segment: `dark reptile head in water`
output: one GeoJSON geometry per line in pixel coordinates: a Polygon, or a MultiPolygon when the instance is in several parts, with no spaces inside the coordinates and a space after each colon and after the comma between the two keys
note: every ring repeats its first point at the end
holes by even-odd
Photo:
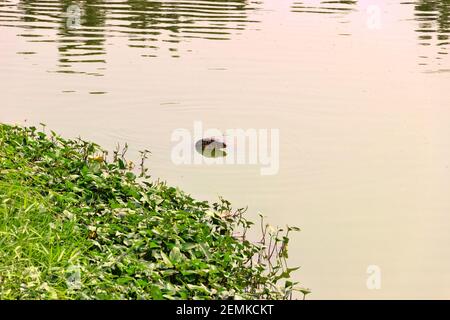
{"type": "Polygon", "coordinates": [[[204,138],[196,142],[195,147],[196,151],[203,155],[203,156],[211,158],[224,157],[227,155],[226,151],[224,150],[227,146],[226,143],[215,138],[204,138]]]}

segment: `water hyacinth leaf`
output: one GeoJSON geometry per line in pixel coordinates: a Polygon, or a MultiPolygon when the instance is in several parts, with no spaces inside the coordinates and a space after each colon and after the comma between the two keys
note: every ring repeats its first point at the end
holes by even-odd
{"type": "Polygon", "coordinates": [[[157,300],[161,300],[163,299],[163,295],[161,290],[160,288],[156,286],[152,286],[151,291],[151,295],[152,299],[157,300]]]}

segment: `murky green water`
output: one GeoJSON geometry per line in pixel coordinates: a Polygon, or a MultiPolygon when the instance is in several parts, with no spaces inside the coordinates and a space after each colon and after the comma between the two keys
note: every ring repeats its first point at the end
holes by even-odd
{"type": "Polygon", "coordinates": [[[153,174],[201,198],[214,199],[220,194],[241,206],[249,205],[250,216],[262,211],[274,225],[294,224],[303,228],[291,243],[291,263],[302,266],[296,277],[314,292],[311,298],[450,298],[450,171],[450,57],[450,1],[304,1],[287,0],[235,1],[216,0],[126,1],[0,1],[0,121],[24,124],[44,123],[66,136],[81,136],[101,143],[110,150],[118,143],[129,142],[131,156],[136,157],[138,150],[149,149],[153,152],[149,164],[153,174]],[[171,157],[173,131],[183,128],[193,131],[194,121],[200,121],[205,128],[280,129],[279,173],[262,177],[259,165],[175,165],[171,157]],[[368,290],[366,269],[372,265],[380,266],[381,289],[368,290]]]}

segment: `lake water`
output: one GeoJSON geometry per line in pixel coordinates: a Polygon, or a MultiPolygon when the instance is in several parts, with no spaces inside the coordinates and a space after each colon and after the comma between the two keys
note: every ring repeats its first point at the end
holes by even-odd
{"type": "Polygon", "coordinates": [[[249,205],[248,216],[254,219],[261,211],[273,225],[297,225],[303,230],[292,237],[290,262],[301,267],[294,277],[313,290],[312,299],[450,298],[450,56],[450,0],[390,1],[203,0],[131,1],[118,0],[66,1],[0,0],[0,122],[27,124],[47,123],[48,127],[68,137],[80,136],[100,143],[110,151],[118,143],[130,145],[130,157],[137,158],[138,150],[149,149],[151,174],[181,188],[199,198],[213,200],[221,195],[239,207],[249,205]],[[174,144],[171,138],[174,131],[184,128],[192,132],[197,120],[204,128],[231,129],[279,129],[279,172],[261,176],[260,165],[176,165],[171,154],[174,144]],[[381,272],[381,287],[377,289],[367,285],[370,266],[381,272]]]}

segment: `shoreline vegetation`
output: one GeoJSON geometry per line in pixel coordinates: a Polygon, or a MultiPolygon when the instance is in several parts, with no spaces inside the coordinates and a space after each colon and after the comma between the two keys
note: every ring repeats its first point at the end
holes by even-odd
{"type": "Polygon", "coordinates": [[[297,290],[303,298],[310,292],[291,280],[291,273],[298,269],[287,267],[289,233],[299,228],[273,229],[260,218],[261,240],[254,242],[247,238],[247,232],[253,223],[244,218],[244,209],[233,210],[230,203],[222,198],[213,204],[195,200],[177,188],[171,187],[160,181],[151,181],[144,164],[149,152],[143,152],[139,170],[132,170],[132,164],[125,159],[126,149],[113,151],[112,159],[108,161],[107,153],[96,144],[79,139],[70,140],[34,127],[23,127],[0,124],[0,299],[291,299],[297,290]]]}

